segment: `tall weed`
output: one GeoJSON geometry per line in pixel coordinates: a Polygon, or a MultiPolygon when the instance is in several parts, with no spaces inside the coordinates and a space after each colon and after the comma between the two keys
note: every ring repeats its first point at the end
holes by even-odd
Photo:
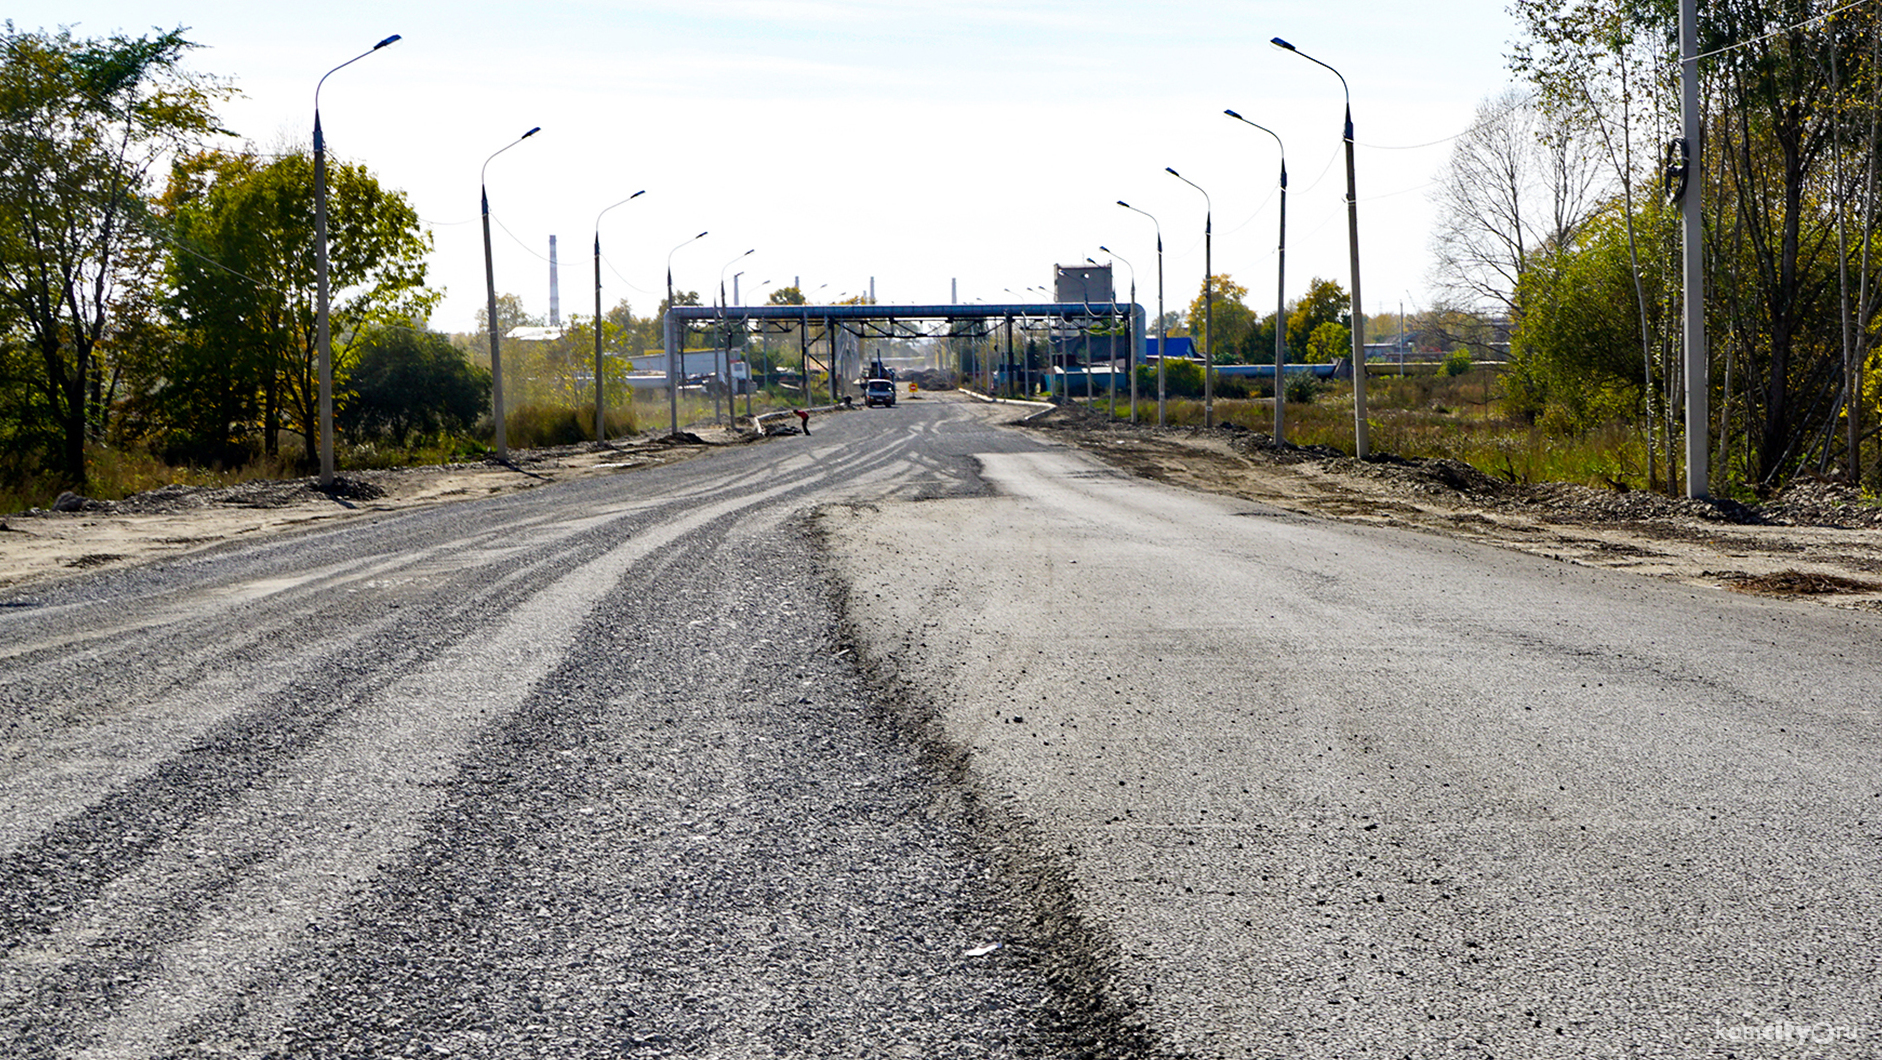
{"type": "MultiPolygon", "coordinates": [[[[1454,376],[1431,374],[1371,377],[1368,388],[1368,432],[1372,452],[1411,458],[1448,458],[1468,463],[1489,474],[1516,483],[1567,482],[1608,489],[1645,489],[1646,450],[1641,431],[1625,418],[1612,418],[1589,430],[1576,430],[1547,421],[1534,426],[1503,412],[1495,370],[1479,366],[1454,376]]],[[[1318,400],[1310,404],[1289,402],[1285,409],[1287,440],[1294,445],[1327,447],[1350,455],[1355,451],[1352,382],[1328,382],[1318,400]]],[[[1226,399],[1215,402],[1217,420],[1265,433],[1272,429],[1273,406],[1267,401],[1226,399]]],[[[1204,418],[1200,401],[1172,398],[1167,405],[1169,424],[1200,427],[1204,418]]],[[[1140,404],[1140,419],[1155,423],[1155,396],[1140,404]]],[[[1119,418],[1129,414],[1121,404],[1119,418]]]]}

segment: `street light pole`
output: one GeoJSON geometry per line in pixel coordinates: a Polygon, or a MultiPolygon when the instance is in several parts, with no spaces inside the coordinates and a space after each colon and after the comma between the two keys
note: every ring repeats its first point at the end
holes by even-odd
{"type": "Polygon", "coordinates": [[[1160,230],[1160,224],[1154,216],[1119,199],[1117,205],[1150,218],[1157,230],[1158,290],[1158,335],[1159,339],[1158,390],[1158,428],[1167,427],[1165,361],[1167,354],[1167,330],[1164,313],[1164,289],[1163,246],[1160,230]]]}
{"type": "Polygon", "coordinates": [[[595,298],[594,330],[595,336],[595,360],[594,364],[596,441],[598,445],[605,441],[605,409],[603,383],[602,296],[601,271],[601,254],[599,238],[599,224],[603,215],[614,208],[645,194],[644,189],[603,209],[597,216],[595,223],[594,254],[595,298]]]}
{"type": "Polygon", "coordinates": [[[316,84],[313,138],[314,158],[317,300],[316,333],[319,381],[320,487],[331,487],[334,474],[334,442],[329,307],[329,276],[325,147],[319,108],[319,94],[325,80],[333,73],[401,39],[400,35],[394,34],[375,44],[372,49],[328,71],[316,84]]]}
{"type": "Polygon", "coordinates": [[[1356,186],[1354,155],[1354,131],[1350,103],[1350,89],[1343,75],[1335,68],[1302,52],[1283,39],[1276,37],[1270,40],[1277,47],[1298,55],[1334,73],[1340,80],[1346,101],[1343,137],[1346,163],[1351,285],[1352,348],[1354,367],[1355,441],[1357,458],[1366,459],[1369,454],[1369,433],[1366,410],[1365,318],[1362,309],[1360,282],[1360,253],[1357,229],[1356,186]]]}
{"type": "Polygon", "coordinates": [[[1284,443],[1284,401],[1283,368],[1285,360],[1285,254],[1287,175],[1284,144],[1279,136],[1271,130],[1245,118],[1232,109],[1224,109],[1226,115],[1267,133],[1274,138],[1281,153],[1279,184],[1279,238],[1277,264],[1277,295],[1273,411],[1273,440],[1278,445],[1284,443]]]}
{"type": "Polygon", "coordinates": [[[494,158],[540,131],[540,127],[533,127],[520,137],[491,154],[486,160],[480,172],[481,211],[487,286],[487,307],[493,391],[492,390],[495,448],[498,461],[507,460],[506,429],[499,341],[500,343],[487,190],[487,167],[494,158]]]}
{"type": "MultiPolygon", "coordinates": [[[[1006,369],[1006,388],[1009,397],[1018,397],[1019,395],[1015,381],[1016,368],[1011,331],[1011,319],[1009,315],[1006,319],[1007,325],[1007,350],[1004,365],[1006,369]]],[[[1008,288],[1002,289],[1012,297],[1014,304],[1023,304],[1023,299],[1028,296],[1008,288]]]]}
{"type": "MultiPolygon", "coordinates": [[[[1112,318],[1110,322],[1111,338],[1109,382],[1109,417],[1114,420],[1117,390],[1116,385],[1116,370],[1115,345],[1117,321],[1114,280],[1113,279],[1112,318]]],[[[1130,304],[1134,307],[1135,292],[1134,277],[1134,268],[1128,260],[1100,245],[1099,250],[1125,261],[1131,273],[1131,285],[1130,304]]],[[[1131,422],[1136,423],[1134,363],[1131,372],[1132,399],[1131,408],[1131,422]]],[[[1131,337],[1127,326],[1127,362],[1135,362],[1134,357],[1128,355],[1134,348],[1129,341],[1131,337]]],[[[1096,266],[1096,261],[1088,257],[1087,261],[1096,266]]]]}
{"type": "MultiPolygon", "coordinates": [[[[726,417],[729,423],[734,414],[732,398],[730,389],[731,383],[729,332],[726,310],[725,273],[732,265],[756,252],[753,247],[722,266],[718,298],[724,372],[722,379],[722,387],[725,391],[726,417]]],[[[715,418],[717,415],[718,401],[715,395],[715,418]]]]}
{"type": "Polygon", "coordinates": [[[709,232],[703,231],[671,249],[667,261],[666,279],[667,295],[665,312],[663,316],[663,335],[667,349],[669,402],[670,406],[670,433],[678,434],[677,413],[677,394],[684,352],[683,337],[676,337],[673,332],[672,312],[674,307],[674,294],[672,272],[672,260],[676,251],[706,236],[709,232]],[[674,347],[677,340],[680,348],[676,351],[674,347]]]}
{"type": "Polygon", "coordinates": [[[1203,359],[1203,369],[1205,389],[1205,428],[1213,427],[1213,332],[1212,328],[1213,286],[1211,246],[1212,242],[1212,202],[1207,192],[1199,186],[1170,167],[1165,170],[1204,195],[1206,204],[1205,227],[1205,319],[1203,359]]]}
{"type": "MultiPolygon", "coordinates": [[[[754,377],[747,380],[746,392],[747,400],[746,414],[749,419],[753,414],[753,404],[754,392],[759,386],[758,378],[754,377]]],[[[759,339],[760,372],[765,368],[763,361],[769,358],[768,338],[761,325],[758,335],[759,339]]],[[[745,304],[740,295],[737,278],[743,273],[738,273],[733,276],[733,304],[741,306],[745,304]]],[[[746,356],[748,367],[748,376],[753,376],[752,365],[748,342],[748,350],[746,356]]],[[[758,284],[757,290],[761,290],[773,282],[768,279],[758,284]]]]}

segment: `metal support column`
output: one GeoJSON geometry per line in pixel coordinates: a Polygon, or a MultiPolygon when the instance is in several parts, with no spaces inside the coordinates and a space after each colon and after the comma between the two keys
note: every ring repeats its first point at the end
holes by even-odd
{"type": "Polygon", "coordinates": [[[670,416],[670,434],[678,434],[677,401],[678,384],[675,345],[675,321],[670,308],[663,318],[663,336],[667,367],[667,386],[669,394],[670,416]]]}

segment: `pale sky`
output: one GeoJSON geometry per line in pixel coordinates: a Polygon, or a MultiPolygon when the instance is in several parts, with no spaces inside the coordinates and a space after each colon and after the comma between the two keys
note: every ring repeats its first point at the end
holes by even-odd
{"type": "MultiPolygon", "coordinates": [[[[647,195],[609,212],[601,224],[603,306],[625,297],[642,316],[657,308],[670,250],[703,229],[710,235],[672,255],[675,284],[712,300],[728,261],[748,303],[799,277],[814,302],[875,288],[881,303],[945,303],[956,278],[961,301],[1008,301],[1109,245],[1135,267],[1139,302],[1156,312],[1155,233],[1149,221],[1114,204],[1121,198],[1158,216],[1164,234],[1165,303],[1178,309],[1197,294],[1204,274],[1204,197],[1162,170],[1170,165],[1209,191],[1215,206],[1214,268],[1250,288],[1249,304],[1265,314],[1275,302],[1276,152],[1272,139],[1221,114],[1228,107],[1277,131],[1289,149],[1288,296],[1298,298],[1314,275],[1349,283],[1339,82],[1331,72],[1268,44],[1277,35],[1341,71],[1351,86],[1356,127],[1363,307],[1369,314],[1427,304],[1432,185],[1448,156],[1448,141],[1468,125],[1479,102],[1511,81],[1504,62],[1513,28],[1502,0],[1127,3],[1116,0],[552,0],[536,3],[331,2],[15,0],[7,17],[23,29],[71,25],[81,36],[188,26],[197,69],[230,77],[244,95],[223,109],[227,125],[266,148],[286,137],[310,140],[314,86],[323,73],[394,32],[404,39],[332,76],[319,101],[331,151],[406,193],[437,236],[429,280],[447,292],[432,327],[468,331],[485,297],[477,179],[485,158],[534,125],[544,130],[489,165],[497,288],[548,312],[548,236],[559,236],[562,314],[593,313],[595,215],[643,187],[647,195]]],[[[1130,274],[1118,264],[1121,298],[1130,274]]]]}

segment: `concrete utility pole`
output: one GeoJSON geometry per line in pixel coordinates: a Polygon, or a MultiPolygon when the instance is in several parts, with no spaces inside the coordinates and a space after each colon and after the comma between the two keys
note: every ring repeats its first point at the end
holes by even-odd
{"type": "Polygon", "coordinates": [[[1205,316],[1202,353],[1205,397],[1205,428],[1213,428],[1213,344],[1214,336],[1212,328],[1213,301],[1212,250],[1212,200],[1205,190],[1170,167],[1165,170],[1204,195],[1206,207],[1205,220],[1205,316]]]}
{"type": "Polygon", "coordinates": [[[1158,309],[1158,333],[1159,351],[1157,400],[1159,429],[1167,426],[1166,407],[1166,388],[1165,365],[1168,349],[1164,297],[1163,246],[1160,229],[1160,222],[1152,215],[1119,199],[1116,204],[1151,219],[1156,230],[1158,309]]]}
{"type": "Polygon", "coordinates": [[[487,306],[490,348],[495,451],[498,460],[507,460],[506,427],[500,352],[500,332],[497,307],[487,190],[487,167],[494,158],[540,131],[540,127],[533,127],[520,137],[491,154],[486,160],[480,172],[480,196],[487,288],[487,306]]]}
{"type": "MultiPolygon", "coordinates": [[[[1113,277],[1110,301],[1111,307],[1107,322],[1107,328],[1109,332],[1109,360],[1108,364],[1109,396],[1108,416],[1115,421],[1117,392],[1116,381],[1116,352],[1117,304],[1115,298],[1115,282],[1113,277]]],[[[1134,280],[1134,268],[1129,261],[1115,255],[1118,260],[1124,260],[1131,273],[1131,300],[1134,304],[1135,293],[1134,280]]],[[[1098,265],[1093,258],[1087,257],[1086,261],[1094,266],[1098,265]]],[[[1109,254],[1113,253],[1101,245],[1098,249],[1109,254]]],[[[1134,404],[1132,422],[1135,422],[1134,404]]]]}
{"type": "Polygon", "coordinates": [[[1232,109],[1227,109],[1225,114],[1268,134],[1275,140],[1281,153],[1279,176],[1279,229],[1277,259],[1277,305],[1274,352],[1273,438],[1276,445],[1284,442],[1285,413],[1284,408],[1284,371],[1286,340],[1285,275],[1287,180],[1284,144],[1279,136],[1270,129],[1245,118],[1232,109]]]}
{"type": "Polygon", "coordinates": [[[319,94],[325,80],[335,72],[401,39],[396,33],[380,41],[370,49],[325,73],[316,85],[313,139],[314,156],[317,303],[316,336],[319,381],[318,412],[320,441],[320,486],[331,487],[334,475],[334,440],[329,312],[329,269],[325,145],[319,109],[319,94]]]}
{"type": "Polygon", "coordinates": [[[670,433],[676,435],[678,431],[677,406],[677,393],[683,372],[683,360],[684,350],[682,337],[679,350],[675,350],[676,335],[673,325],[674,286],[672,272],[672,258],[678,250],[706,236],[708,231],[702,232],[674,247],[669,253],[666,274],[667,298],[664,317],[666,322],[663,331],[667,359],[670,414],[670,433]]]}
{"type": "Polygon", "coordinates": [[[1354,155],[1354,130],[1350,102],[1350,89],[1343,75],[1335,68],[1301,51],[1285,40],[1275,37],[1270,40],[1273,45],[1302,57],[1334,73],[1342,85],[1345,102],[1343,138],[1346,168],[1351,280],[1351,306],[1356,455],[1363,460],[1369,455],[1369,428],[1366,409],[1365,319],[1361,300],[1360,247],[1357,229],[1356,182],[1354,155]]]}
{"type": "Polygon", "coordinates": [[[1696,0],[1680,0],[1681,98],[1683,145],[1686,155],[1680,201],[1683,231],[1684,329],[1686,392],[1686,495],[1690,498],[1709,497],[1709,365],[1704,315],[1705,298],[1703,261],[1702,176],[1702,127],[1699,101],[1696,0]]]}
{"type": "Polygon", "coordinates": [[[603,376],[601,253],[599,238],[599,226],[602,216],[615,207],[637,198],[645,193],[644,189],[598,212],[595,224],[594,249],[595,300],[594,332],[595,336],[595,359],[594,363],[596,443],[605,441],[605,406],[603,376]]]}
{"type": "MultiPolygon", "coordinates": [[[[1131,275],[1129,302],[1131,309],[1129,316],[1130,323],[1127,329],[1127,357],[1130,388],[1130,421],[1134,426],[1138,421],[1138,386],[1135,371],[1137,364],[1137,335],[1135,318],[1136,298],[1134,267],[1130,261],[1101,244],[1099,250],[1125,261],[1131,275]]],[[[1112,368],[1113,381],[1115,386],[1116,363],[1113,357],[1112,368]]]]}

